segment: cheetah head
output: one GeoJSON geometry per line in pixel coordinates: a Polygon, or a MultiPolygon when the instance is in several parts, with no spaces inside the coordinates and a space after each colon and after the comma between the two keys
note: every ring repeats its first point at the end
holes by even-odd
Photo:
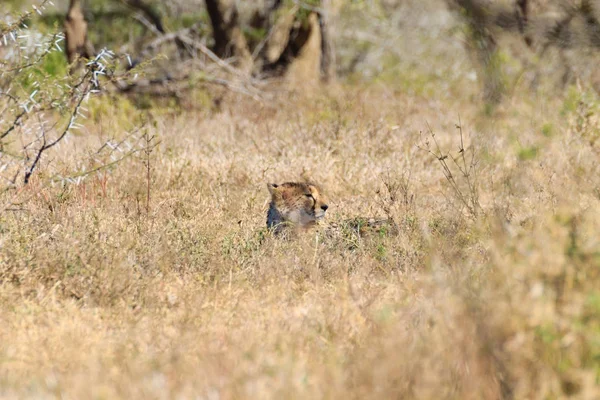
{"type": "Polygon", "coordinates": [[[282,184],[275,184],[271,183],[267,185],[271,196],[271,206],[269,213],[267,224],[270,226],[280,223],[288,222],[303,227],[307,227],[312,225],[318,220],[324,217],[328,207],[324,196],[318,186],[310,183],[287,182],[282,184]]]}

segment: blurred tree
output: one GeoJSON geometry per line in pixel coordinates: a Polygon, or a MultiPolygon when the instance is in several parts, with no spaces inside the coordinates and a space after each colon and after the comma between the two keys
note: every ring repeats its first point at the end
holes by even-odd
{"type": "Polygon", "coordinates": [[[530,47],[532,44],[532,39],[530,35],[527,30],[528,28],[528,15],[529,7],[528,0],[516,0],[516,9],[515,11],[518,23],[519,31],[523,36],[526,44],[530,47]]]}
{"type": "MultiPolygon", "coordinates": [[[[294,61],[301,55],[310,55],[311,62],[304,63],[302,69],[316,72],[310,76],[327,81],[333,77],[335,69],[333,45],[330,36],[327,14],[328,0],[297,1],[267,0],[259,6],[249,24],[242,24],[236,0],[204,0],[212,31],[212,49],[208,49],[202,39],[207,33],[201,20],[173,32],[166,31],[161,14],[145,0],[119,0],[131,9],[139,11],[136,18],[156,36],[144,45],[140,40],[134,45],[120,47],[126,53],[132,67],[153,57],[169,43],[176,43],[180,56],[168,60],[195,59],[183,69],[172,70],[166,65],[171,61],[163,60],[155,67],[155,72],[162,68],[164,76],[150,79],[149,83],[156,82],[161,85],[175,86],[174,82],[181,82],[198,72],[198,68],[205,69],[207,59],[214,63],[226,73],[238,79],[252,75],[259,77],[283,76],[294,61]],[[232,66],[217,59],[224,59],[235,58],[232,66]],[[314,38],[309,42],[317,45],[306,46],[310,38],[314,38]],[[277,29],[282,35],[273,35],[277,29]]],[[[71,63],[77,56],[92,57],[94,52],[87,35],[87,25],[80,0],[71,0],[65,24],[67,40],[67,57],[71,63]]],[[[215,79],[213,81],[231,87],[227,80],[215,79]]],[[[126,90],[133,90],[140,85],[128,85],[126,90]]]]}
{"type": "MultiPolygon", "coordinates": [[[[599,1],[585,0],[574,0],[566,2],[546,0],[531,1],[525,0],[514,0],[510,2],[487,0],[446,0],[449,8],[455,11],[465,21],[468,50],[473,54],[480,72],[483,88],[483,95],[486,101],[493,103],[500,101],[505,91],[499,54],[498,36],[502,33],[518,33],[536,57],[541,59],[551,47],[558,49],[560,63],[564,69],[561,81],[565,85],[573,79],[570,62],[565,55],[565,50],[578,48],[583,49],[587,48],[596,49],[600,48],[600,20],[598,14],[599,1]]],[[[531,83],[535,84],[537,78],[531,83]]]]}
{"type": "MultiPolygon", "coordinates": [[[[88,38],[87,31],[88,25],[82,10],[81,0],[70,0],[69,8],[64,22],[66,40],[67,44],[66,49],[66,53],[69,63],[73,62],[78,55],[87,58],[94,56],[94,48],[88,38]]],[[[141,0],[120,0],[125,4],[133,9],[138,10],[147,18],[150,23],[157,33],[165,34],[165,30],[162,21],[162,16],[153,7],[141,0]]]]}
{"type": "Polygon", "coordinates": [[[480,71],[483,76],[483,95],[485,100],[490,103],[498,103],[501,99],[505,89],[504,86],[497,53],[498,49],[497,42],[491,30],[490,18],[493,18],[494,14],[490,12],[489,1],[471,0],[449,0],[452,6],[457,7],[465,20],[467,25],[467,36],[470,41],[468,49],[474,54],[474,58],[478,63],[480,71]]]}
{"type": "Polygon", "coordinates": [[[213,50],[215,54],[221,58],[226,58],[232,56],[236,56],[238,65],[243,70],[250,71],[252,64],[252,58],[245,38],[240,27],[238,11],[234,0],[206,0],[206,6],[212,23],[214,44],[213,50]]]}
{"type": "Polygon", "coordinates": [[[322,6],[320,12],[318,13],[321,36],[321,76],[324,81],[331,81],[335,76],[335,51],[331,37],[331,27],[328,12],[330,8],[329,4],[330,0],[321,0],[322,6]]]}
{"type": "Polygon", "coordinates": [[[71,63],[79,56],[90,58],[94,55],[94,50],[87,36],[87,23],[85,20],[81,7],[80,0],[71,0],[70,3],[68,12],[64,23],[66,43],[66,53],[69,63],[71,63]]]}
{"type": "MultiPolygon", "coordinates": [[[[320,62],[321,76],[324,81],[331,79],[334,74],[333,47],[329,36],[327,19],[326,6],[323,1],[311,2],[312,4],[295,2],[296,6],[295,16],[287,34],[287,42],[276,61],[268,62],[265,51],[259,51],[261,58],[259,68],[261,73],[280,76],[287,71],[288,67],[298,56],[306,44],[311,34],[320,34],[321,41],[320,62]],[[309,22],[309,13],[316,13],[319,23],[316,27],[309,22]]],[[[249,46],[244,37],[240,24],[237,7],[234,0],[205,0],[212,24],[214,40],[214,51],[220,58],[234,56],[238,58],[238,65],[248,72],[255,65],[249,46]]],[[[280,0],[273,0],[266,3],[265,7],[255,13],[251,26],[265,31],[267,35],[265,39],[267,49],[269,40],[268,34],[274,26],[275,19],[274,14],[284,3],[280,0]]]]}

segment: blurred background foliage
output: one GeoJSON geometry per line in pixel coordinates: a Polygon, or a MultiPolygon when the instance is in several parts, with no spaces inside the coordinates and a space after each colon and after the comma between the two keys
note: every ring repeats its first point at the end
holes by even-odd
{"type": "MultiPolygon", "coordinates": [[[[327,11],[332,47],[334,52],[336,77],[342,82],[359,83],[380,83],[396,90],[428,96],[482,95],[487,103],[495,104],[519,90],[531,90],[554,95],[565,93],[564,89],[578,80],[596,88],[599,82],[594,66],[597,59],[595,36],[597,5],[594,1],[535,0],[527,2],[526,25],[519,19],[517,1],[391,0],[350,1],[330,0],[322,5],[319,0],[303,1],[286,0],[281,3],[269,18],[276,22],[292,11],[301,23],[315,10],[327,11]],[[477,22],[478,12],[488,16],[477,22]]],[[[82,4],[90,41],[96,49],[107,48],[134,55],[158,37],[140,11],[123,1],[84,0],[82,4]]],[[[193,38],[210,47],[214,44],[210,17],[204,1],[177,0],[162,2],[148,0],[145,4],[160,17],[166,31],[171,33],[193,27],[193,38]]],[[[269,34],[271,25],[255,25],[257,16],[272,4],[268,1],[241,1],[227,2],[236,7],[239,14],[239,24],[252,53],[269,34]]],[[[59,0],[32,23],[32,29],[45,33],[61,30],[69,4],[66,0],[59,0]]],[[[165,54],[169,61],[160,62],[164,74],[190,55],[180,49],[164,47],[153,49],[154,55],[165,54]]],[[[65,74],[66,60],[54,55],[47,60],[48,70],[57,75],[65,74]]],[[[34,2],[10,0],[1,5],[4,12],[16,13],[26,9],[34,2]]]]}

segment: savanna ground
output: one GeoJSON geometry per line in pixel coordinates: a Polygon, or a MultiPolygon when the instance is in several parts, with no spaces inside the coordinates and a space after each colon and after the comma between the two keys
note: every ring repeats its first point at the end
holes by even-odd
{"type": "Polygon", "coordinates": [[[551,83],[534,91],[517,78],[503,103],[491,110],[482,105],[467,55],[459,41],[426,29],[407,16],[405,38],[393,43],[408,55],[368,79],[348,78],[326,87],[278,88],[273,101],[262,102],[228,92],[217,108],[205,101],[188,108],[161,105],[149,111],[136,109],[125,99],[107,96],[92,99],[85,127],[44,160],[29,185],[2,194],[2,202],[14,204],[0,216],[0,398],[325,398],[514,399],[600,398],[600,195],[598,95],[582,81],[564,90],[551,83]],[[279,240],[266,231],[267,183],[306,179],[321,183],[331,201],[324,226],[291,240],[279,240]],[[48,177],[81,170],[88,154],[108,137],[125,138],[148,118],[142,130],[153,146],[84,179],[51,183],[48,177]],[[400,227],[399,234],[359,237],[347,231],[333,236],[325,234],[327,224],[359,216],[391,216],[400,227]],[[437,150],[432,132],[441,149],[471,169],[466,177],[448,157],[454,184],[445,177],[442,163],[425,149],[437,150]],[[415,42],[441,42],[411,55],[415,42]],[[460,119],[465,151],[461,153],[460,119]]]}

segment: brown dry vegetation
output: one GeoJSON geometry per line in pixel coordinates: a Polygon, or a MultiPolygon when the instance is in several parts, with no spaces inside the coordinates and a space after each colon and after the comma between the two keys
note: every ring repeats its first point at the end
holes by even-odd
{"type": "MultiPolygon", "coordinates": [[[[549,399],[561,398],[594,399],[600,398],[600,200],[598,95],[585,87],[531,93],[528,86],[517,81],[503,104],[486,114],[463,70],[458,79],[437,79],[415,66],[393,83],[339,84],[306,94],[284,91],[272,102],[262,103],[229,93],[217,109],[172,110],[159,107],[148,116],[106,96],[91,100],[86,128],[44,159],[28,186],[0,194],[0,203],[12,205],[0,215],[0,398],[266,398],[549,399]],[[269,195],[265,183],[306,179],[317,181],[328,193],[330,207],[323,226],[289,241],[275,238],[264,228],[269,195]],[[144,117],[152,119],[141,131],[154,139],[136,143],[152,147],[77,182],[49,181],[58,174],[69,176],[87,166],[87,156],[109,137],[124,139],[144,117]],[[359,216],[392,217],[400,226],[399,235],[360,237],[345,231],[327,235],[327,224],[359,216]],[[460,160],[459,114],[467,159],[477,157],[468,182],[450,158],[445,159],[457,183],[450,185],[438,160],[424,149],[436,150],[428,125],[443,151],[460,160]],[[469,213],[461,198],[470,198],[478,213],[469,213]]],[[[451,62],[466,63],[462,52],[451,62]]]]}
{"type": "MultiPolygon", "coordinates": [[[[2,214],[2,266],[0,348],[2,397],[41,396],[124,398],[206,397],[211,398],[349,397],[468,398],[547,398],[571,392],[582,398],[596,398],[598,369],[599,205],[596,145],[584,137],[593,128],[572,118],[557,118],[556,102],[544,99],[528,100],[490,122],[467,104],[435,102],[375,88],[366,90],[339,88],[340,92],[266,106],[234,98],[229,108],[218,114],[189,113],[160,116],[151,130],[161,141],[151,154],[151,199],[146,214],[146,156],[129,159],[118,167],[75,185],[43,186],[35,181],[18,195],[30,199],[20,209],[2,214]],[[273,239],[264,229],[268,195],[264,182],[299,179],[303,174],[326,186],[332,200],[328,220],[339,221],[351,216],[391,214],[402,227],[397,237],[322,237],[318,230],[291,241],[273,239]],[[419,148],[425,121],[429,121],[441,145],[456,154],[460,139],[454,124],[460,111],[469,146],[477,152],[482,215],[475,220],[463,212],[434,158],[419,148]],[[391,201],[385,184],[399,187],[391,201]],[[536,156],[524,151],[536,147],[536,156]]],[[[100,114],[87,136],[76,141],[94,146],[101,132],[118,132],[123,121],[100,114]]],[[[52,164],[68,166],[74,146],[65,145],[52,164]]]]}

